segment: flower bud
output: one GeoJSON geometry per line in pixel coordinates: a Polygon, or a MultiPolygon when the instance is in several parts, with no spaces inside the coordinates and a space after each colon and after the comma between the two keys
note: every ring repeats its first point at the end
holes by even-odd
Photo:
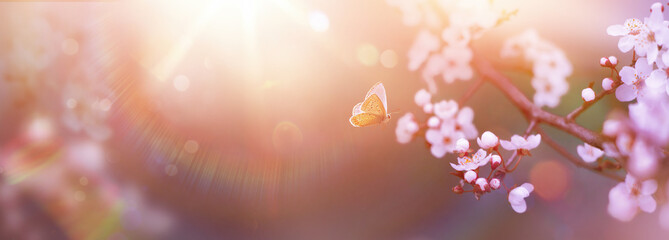
{"type": "Polygon", "coordinates": [[[613,83],[614,83],[612,79],[608,78],[604,78],[602,81],[602,88],[607,91],[613,89],[613,83]]]}
{"type": "Polygon", "coordinates": [[[622,130],[623,125],[619,120],[613,119],[609,119],[604,121],[603,126],[602,133],[607,136],[612,137],[614,137],[619,134],[622,130]]]}
{"type": "Polygon", "coordinates": [[[498,189],[500,187],[501,183],[502,182],[498,179],[496,178],[492,178],[494,179],[491,179],[490,183],[489,183],[491,188],[494,190],[498,189]]]}
{"type": "Polygon", "coordinates": [[[469,148],[469,141],[463,138],[459,138],[456,143],[455,152],[460,153],[464,153],[468,152],[469,148]]]}
{"type": "Polygon", "coordinates": [[[433,128],[437,128],[439,125],[440,121],[438,117],[434,116],[433,116],[429,118],[427,123],[428,127],[433,128]]]}
{"type": "Polygon", "coordinates": [[[463,187],[459,185],[455,186],[452,189],[453,192],[457,194],[462,194],[464,191],[463,187]]]}
{"type": "Polygon", "coordinates": [[[464,178],[466,182],[471,183],[477,178],[477,176],[476,172],[469,170],[471,171],[467,171],[464,175],[464,178]]]}
{"type": "Polygon", "coordinates": [[[582,93],[582,99],[587,102],[589,102],[595,99],[595,93],[593,89],[591,88],[585,88],[584,90],[583,88],[581,95],[582,93]]]}
{"type": "Polygon", "coordinates": [[[496,154],[491,156],[491,166],[492,170],[496,169],[501,163],[501,158],[500,156],[496,154]]]}
{"type": "Polygon", "coordinates": [[[610,63],[608,59],[609,58],[603,57],[600,60],[600,64],[602,67],[606,67],[610,65],[610,63]]]}
{"type": "Polygon", "coordinates": [[[428,114],[431,114],[433,111],[433,105],[432,103],[428,103],[424,105],[423,106],[423,111],[428,114]]]}
{"type": "Polygon", "coordinates": [[[420,89],[415,95],[414,99],[415,103],[419,106],[423,106],[427,104],[430,104],[431,100],[431,95],[427,90],[423,89],[420,89]]]}
{"type": "Polygon", "coordinates": [[[484,178],[478,178],[476,181],[476,186],[477,184],[481,191],[487,191],[488,187],[488,183],[486,179],[484,178]]]}
{"type": "Polygon", "coordinates": [[[609,56],[608,61],[610,62],[611,66],[615,67],[617,65],[618,61],[616,57],[614,56],[609,56]]]}
{"type": "Polygon", "coordinates": [[[498,146],[499,142],[499,140],[497,136],[493,133],[489,131],[487,131],[482,134],[480,138],[477,138],[477,142],[480,148],[486,149],[490,149],[498,146]]]}

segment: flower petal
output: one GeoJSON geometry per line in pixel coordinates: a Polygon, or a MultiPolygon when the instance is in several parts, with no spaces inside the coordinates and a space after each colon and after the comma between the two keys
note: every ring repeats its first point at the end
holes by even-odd
{"type": "Polygon", "coordinates": [[[658,187],[657,181],[653,179],[649,180],[647,180],[641,183],[641,194],[646,195],[650,195],[656,192],[656,191],[658,187]]]}
{"type": "Polygon", "coordinates": [[[628,36],[625,36],[621,38],[618,43],[619,50],[624,53],[629,52],[634,46],[634,40],[632,37],[628,36]]]}
{"type": "Polygon", "coordinates": [[[611,25],[606,30],[608,35],[615,36],[620,36],[628,34],[628,30],[622,25],[611,25]]]}
{"type": "Polygon", "coordinates": [[[638,204],[640,209],[645,212],[650,213],[654,212],[657,206],[657,204],[655,200],[652,196],[648,195],[642,195],[644,196],[639,196],[638,200],[638,204]]]}
{"type": "Polygon", "coordinates": [[[508,141],[504,140],[500,140],[500,143],[503,148],[507,150],[517,150],[517,147],[515,145],[508,141]]]}
{"type": "Polygon", "coordinates": [[[623,84],[616,89],[616,93],[615,94],[617,99],[622,102],[626,102],[634,100],[637,96],[638,91],[637,90],[635,86],[631,85],[623,84]]]}
{"type": "Polygon", "coordinates": [[[536,134],[534,135],[530,135],[527,139],[527,149],[533,149],[537,147],[540,144],[541,140],[541,136],[540,134],[536,134]]]}
{"type": "Polygon", "coordinates": [[[658,70],[654,70],[646,80],[647,87],[648,86],[652,88],[660,88],[665,87],[662,85],[666,84],[667,79],[667,75],[665,71],[660,69],[656,69],[658,70]]]}
{"type": "Polygon", "coordinates": [[[431,146],[431,153],[437,158],[441,158],[445,156],[446,152],[448,151],[447,146],[446,146],[442,144],[436,144],[431,146]]]}
{"type": "Polygon", "coordinates": [[[636,71],[634,68],[627,66],[625,66],[620,70],[619,75],[624,83],[629,85],[633,84],[637,81],[636,76],[636,71]]]}

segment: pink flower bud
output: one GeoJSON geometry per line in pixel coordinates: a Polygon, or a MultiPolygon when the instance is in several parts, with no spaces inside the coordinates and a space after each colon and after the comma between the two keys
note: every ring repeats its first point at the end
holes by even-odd
{"type": "Polygon", "coordinates": [[[609,61],[606,57],[602,57],[600,60],[600,64],[602,67],[606,67],[609,66],[610,62],[609,61]]]}
{"type": "Polygon", "coordinates": [[[489,131],[485,131],[480,138],[477,138],[477,142],[480,148],[486,149],[490,149],[498,146],[499,142],[499,140],[497,136],[493,133],[489,131]]]}
{"type": "Polygon", "coordinates": [[[466,139],[462,138],[459,138],[456,143],[455,152],[460,153],[466,153],[469,149],[469,143],[466,139]]]}
{"type": "Polygon", "coordinates": [[[614,83],[612,79],[608,78],[604,78],[602,81],[602,87],[605,91],[609,91],[609,90],[613,89],[613,83],[614,83]]]}
{"type": "Polygon", "coordinates": [[[589,102],[595,99],[595,93],[592,88],[586,88],[582,90],[582,99],[587,102],[589,102]]]}
{"type": "Polygon", "coordinates": [[[431,100],[431,95],[427,90],[423,89],[421,89],[416,93],[414,98],[415,102],[418,106],[423,106],[427,104],[430,104],[431,100]]]}
{"type": "Polygon", "coordinates": [[[423,106],[423,111],[428,114],[431,114],[433,111],[433,105],[432,103],[428,103],[424,105],[423,106]]]}
{"type": "Polygon", "coordinates": [[[458,185],[454,187],[453,186],[452,191],[457,194],[462,194],[464,191],[463,187],[458,185]]]}
{"type": "Polygon", "coordinates": [[[464,175],[464,178],[466,182],[471,183],[477,178],[477,176],[476,172],[469,170],[471,171],[467,171],[464,175]]]}
{"type": "Polygon", "coordinates": [[[498,155],[492,155],[491,158],[491,167],[493,170],[497,168],[501,163],[501,157],[498,155]]]}
{"type": "Polygon", "coordinates": [[[616,66],[618,62],[616,57],[614,56],[610,56],[608,59],[609,63],[610,61],[611,66],[615,67],[616,66]]]}
{"type": "Polygon", "coordinates": [[[491,179],[490,183],[490,187],[494,190],[498,189],[500,187],[501,183],[502,182],[498,179],[496,178],[492,178],[494,179],[491,179]]]}
{"type": "Polygon", "coordinates": [[[438,117],[434,116],[433,116],[429,118],[427,123],[428,127],[433,128],[437,128],[439,125],[440,121],[438,117]]]}
{"type": "Polygon", "coordinates": [[[478,185],[478,187],[479,187],[481,191],[486,191],[488,187],[488,183],[486,179],[484,178],[478,178],[476,181],[476,185],[478,185]]]}

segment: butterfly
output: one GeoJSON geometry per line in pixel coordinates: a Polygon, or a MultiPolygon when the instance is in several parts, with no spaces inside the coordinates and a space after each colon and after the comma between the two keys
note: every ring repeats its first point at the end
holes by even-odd
{"type": "Polygon", "coordinates": [[[387,102],[385,89],[382,83],[378,82],[369,90],[365,97],[364,101],[355,105],[352,111],[352,115],[349,120],[354,127],[361,127],[390,122],[389,121],[391,117],[389,113],[387,113],[387,102]]]}

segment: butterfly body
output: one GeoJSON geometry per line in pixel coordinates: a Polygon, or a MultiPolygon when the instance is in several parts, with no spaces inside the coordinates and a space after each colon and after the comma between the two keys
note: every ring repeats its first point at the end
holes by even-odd
{"type": "Polygon", "coordinates": [[[379,82],[372,87],[367,94],[364,101],[355,105],[353,109],[351,118],[349,120],[354,127],[362,127],[380,124],[389,122],[391,117],[389,113],[387,113],[387,102],[385,90],[383,84],[379,82]]]}

